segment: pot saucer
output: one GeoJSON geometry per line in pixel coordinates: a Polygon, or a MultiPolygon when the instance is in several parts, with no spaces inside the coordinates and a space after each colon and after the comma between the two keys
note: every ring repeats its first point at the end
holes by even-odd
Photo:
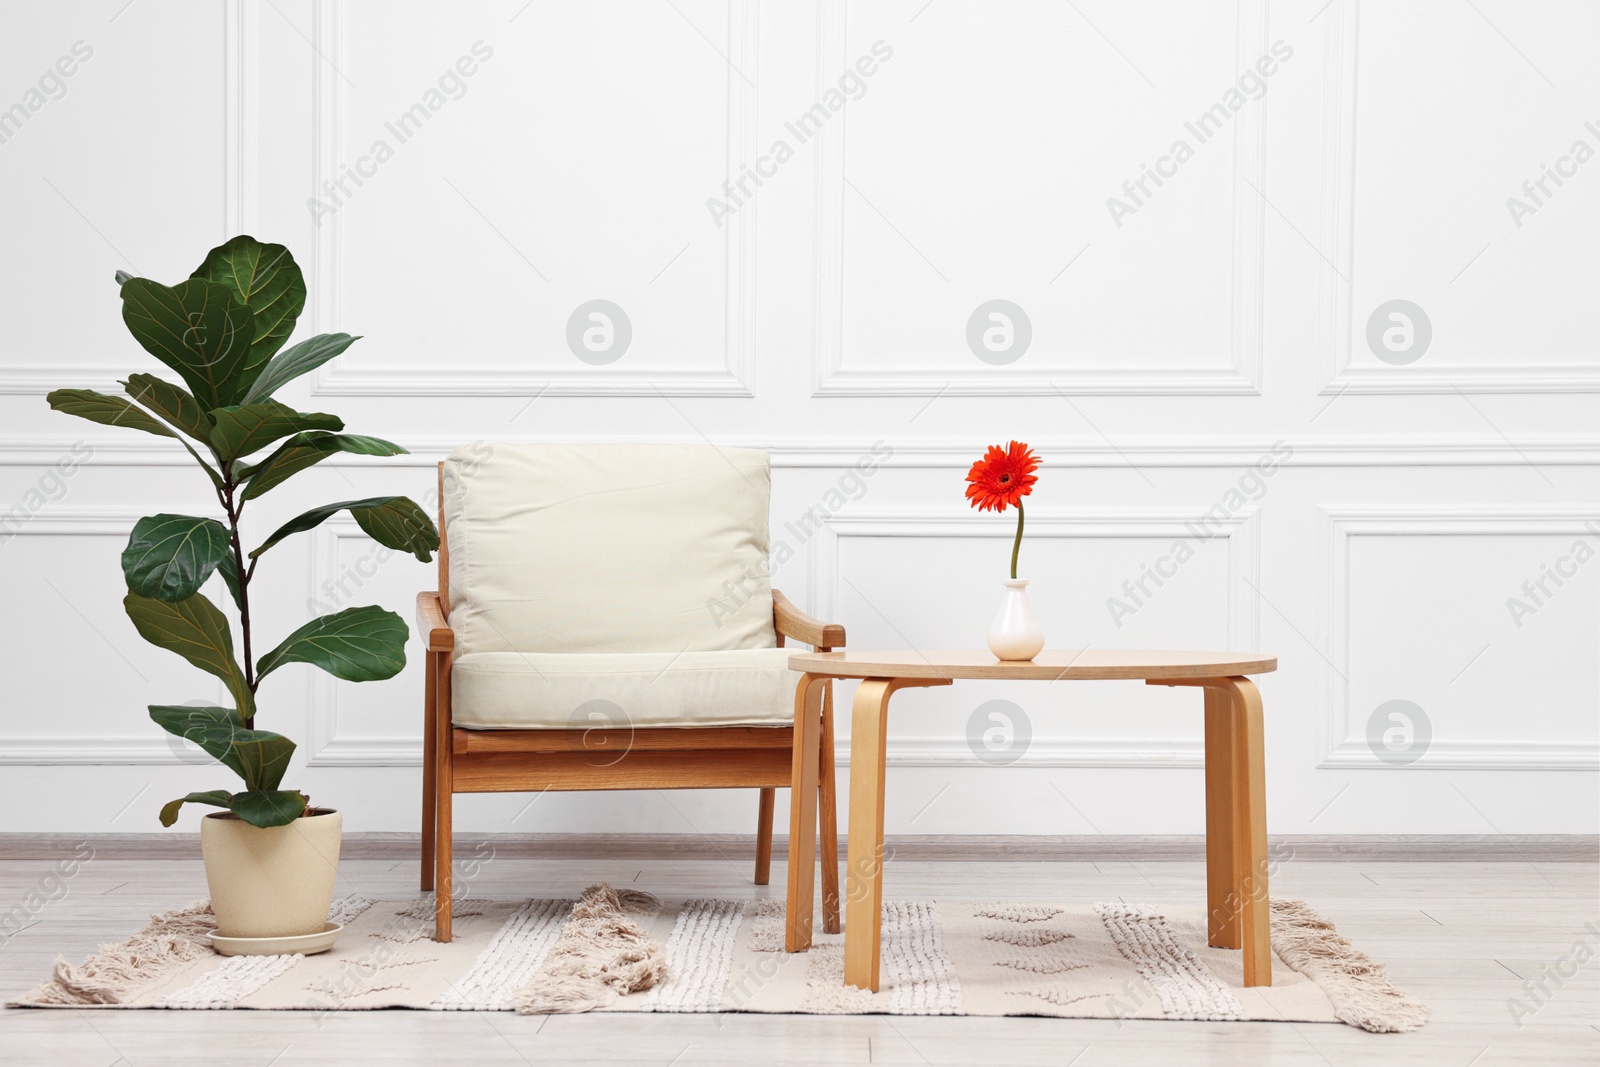
{"type": "Polygon", "coordinates": [[[343,928],[341,924],[328,922],[321,931],[312,934],[277,937],[227,937],[214,933],[210,935],[212,946],[219,954],[227,956],[250,955],[317,954],[328,950],[333,946],[343,928]]]}

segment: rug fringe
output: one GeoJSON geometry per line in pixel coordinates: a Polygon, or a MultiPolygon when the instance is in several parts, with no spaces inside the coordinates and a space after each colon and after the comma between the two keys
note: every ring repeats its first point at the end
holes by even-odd
{"type": "Polygon", "coordinates": [[[1271,940],[1274,951],[1288,967],[1309,977],[1328,997],[1339,1020],[1371,1032],[1405,1032],[1419,1029],[1428,1019],[1428,1008],[1393,985],[1382,965],[1374,962],[1337,931],[1334,925],[1301,899],[1274,899],[1271,903],[1271,940]]]}
{"type": "Polygon", "coordinates": [[[515,1007],[518,1014],[580,1013],[612,1005],[620,995],[649,989],[666,976],[666,959],[662,945],[647,940],[643,928],[628,915],[648,916],[660,908],[657,897],[633,889],[617,890],[604,882],[587,888],[573,910],[539,972],[515,995],[515,1007]]]}
{"type": "Polygon", "coordinates": [[[153,917],[148,925],[124,942],[103,944],[98,952],[76,968],[58,956],[51,979],[7,1007],[77,1007],[95,1005],[117,1005],[177,967],[213,951],[208,936],[216,930],[216,922],[208,901],[153,917]]]}

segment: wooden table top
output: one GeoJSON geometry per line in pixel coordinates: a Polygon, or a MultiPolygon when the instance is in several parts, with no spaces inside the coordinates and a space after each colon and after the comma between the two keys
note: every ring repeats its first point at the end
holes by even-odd
{"type": "Polygon", "coordinates": [[[789,658],[791,670],[844,678],[915,678],[1041,680],[1124,680],[1227,677],[1276,671],[1277,658],[1259,653],[1153,650],[1045,650],[1030,661],[1000,661],[986,650],[910,651],[850,651],[796,654],[789,658]]]}

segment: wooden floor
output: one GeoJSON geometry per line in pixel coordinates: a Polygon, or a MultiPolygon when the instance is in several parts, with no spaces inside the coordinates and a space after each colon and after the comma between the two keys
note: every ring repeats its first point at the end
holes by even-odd
{"type": "MultiPolygon", "coordinates": [[[[1406,860],[1379,849],[1365,857],[1305,848],[1278,868],[1273,895],[1305,897],[1391,972],[1398,985],[1430,1005],[1434,1021],[1410,1035],[1370,1035],[1346,1026],[961,1018],[635,1015],[524,1017],[495,1013],[352,1012],[341,1013],[0,1011],[0,1064],[12,1065],[205,1065],[622,1063],[635,1064],[1065,1064],[1445,1064],[1474,1067],[1502,1064],[1600,1063],[1600,955],[1535,1004],[1524,985],[1564,965],[1581,941],[1600,954],[1600,869],[1592,859],[1569,859],[1557,850],[1490,860],[1406,860]],[[1535,1010],[1518,1024],[1507,1003],[1515,997],[1535,1010]]],[[[70,856],[70,846],[56,841],[6,849],[0,838],[0,917],[38,890],[56,896],[0,945],[0,1000],[31,987],[60,953],[75,963],[102,942],[124,938],[151,914],[204,898],[204,873],[188,846],[104,846],[59,890],[49,876],[52,855],[70,856]]],[[[967,845],[940,859],[938,847],[904,847],[886,865],[886,895],[1165,902],[1202,898],[1204,866],[1188,849],[1101,844],[1073,848],[1029,847],[1024,860],[973,859],[967,845]]],[[[464,864],[477,860],[476,876],[458,875],[476,896],[571,896],[597,880],[626,883],[661,895],[759,897],[781,894],[785,871],[775,862],[770,887],[750,886],[751,851],[741,841],[641,858],[620,851],[535,858],[528,849],[480,841],[457,849],[464,864]]],[[[416,862],[403,859],[405,843],[352,844],[341,867],[341,892],[401,897],[415,891],[416,862]]]]}

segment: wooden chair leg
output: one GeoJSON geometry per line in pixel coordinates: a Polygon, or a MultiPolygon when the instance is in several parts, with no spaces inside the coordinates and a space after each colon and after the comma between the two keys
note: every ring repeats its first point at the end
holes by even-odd
{"type": "Polygon", "coordinates": [[[759,803],[754,884],[764,886],[769,884],[772,849],[774,812],[775,804],[775,788],[761,788],[759,792],[759,803]]]}
{"type": "Polygon", "coordinates": [[[437,808],[437,832],[435,866],[435,941],[447,943],[453,940],[452,925],[453,877],[452,802],[453,798],[449,755],[445,754],[439,765],[439,788],[437,808]]]}
{"type": "Polygon", "coordinates": [[[437,779],[436,780],[438,653],[426,652],[425,658],[424,737],[422,788],[421,866],[420,885],[423,891],[431,890],[434,885],[435,839],[437,814],[436,807],[437,779]]]}
{"type": "MultiPolygon", "coordinates": [[[[453,838],[452,834],[453,804],[453,754],[450,716],[439,713],[436,728],[436,774],[435,907],[435,940],[444,944],[452,941],[453,867],[453,838]]],[[[440,672],[439,685],[449,686],[448,668],[440,672]]]]}
{"type": "Polygon", "coordinates": [[[823,917],[824,931],[831,934],[840,933],[840,877],[838,851],[838,823],[833,713],[833,685],[829,681],[824,692],[820,738],[819,781],[820,856],[822,871],[823,917]]]}

